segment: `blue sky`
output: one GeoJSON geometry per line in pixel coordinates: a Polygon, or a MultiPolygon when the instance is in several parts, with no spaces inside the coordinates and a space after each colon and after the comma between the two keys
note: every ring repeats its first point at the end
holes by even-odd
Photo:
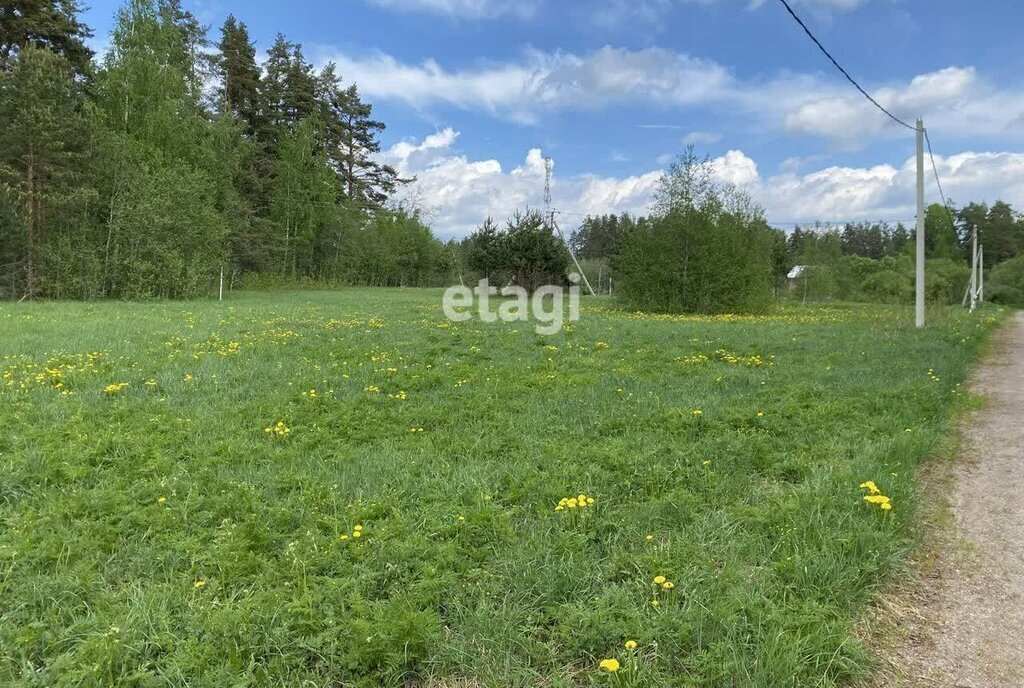
{"type": "MultiPolygon", "coordinates": [[[[555,202],[571,225],[574,212],[643,211],[665,162],[691,142],[713,158],[721,178],[746,186],[775,222],[913,217],[913,135],[874,111],[830,66],[775,0],[337,0],[333,2],[249,0],[185,0],[184,4],[215,32],[229,12],[247,23],[260,51],[267,48],[278,31],[301,43],[313,63],[338,62],[342,76],[355,81],[387,125],[384,157],[420,180],[406,193],[428,211],[441,235],[462,235],[489,214],[502,218],[517,208],[542,203],[542,154],[555,158],[555,202]]],[[[795,0],[794,6],[829,49],[877,99],[904,119],[925,116],[946,190],[955,201],[1006,199],[1024,207],[1024,51],[1019,50],[1024,3],[1010,0],[795,0]]],[[[85,16],[102,44],[119,2],[95,0],[85,16]]],[[[939,198],[931,185],[928,201],[939,198]]]]}

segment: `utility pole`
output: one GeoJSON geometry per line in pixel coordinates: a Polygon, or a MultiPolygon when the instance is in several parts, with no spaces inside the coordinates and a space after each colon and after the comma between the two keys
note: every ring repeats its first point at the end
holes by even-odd
{"type": "Polygon", "coordinates": [[[916,194],[917,216],[916,245],[916,313],[915,322],[917,328],[923,328],[925,324],[925,219],[924,196],[924,127],[922,118],[918,118],[916,124],[916,161],[917,183],[916,194]]]}
{"type": "Polygon", "coordinates": [[[978,252],[979,254],[978,260],[979,268],[978,272],[979,282],[979,302],[984,302],[984,257],[983,244],[979,246],[978,252]]]}
{"type": "Polygon", "coordinates": [[[978,245],[977,226],[974,226],[972,233],[972,263],[970,281],[970,311],[973,312],[977,306],[978,288],[978,274],[979,256],[978,245]]]}
{"type": "Polygon", "coordinates": [[[219,301],[223,302],[224,282],[224,269],[222,264],[220,270],[219,293],[219,301]]]}

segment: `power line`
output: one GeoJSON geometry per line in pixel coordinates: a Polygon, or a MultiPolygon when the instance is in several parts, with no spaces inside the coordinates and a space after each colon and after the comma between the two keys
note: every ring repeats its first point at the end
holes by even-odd
{"type": "Polygon", "coordinates": [[[926,128],[924,134],[932,167],[938,190],[952,227],[955,229],[956,225],[947,200],[942,187],[934,157],[929,135],[926,128]]]}
{"type": "Polygon", "coordinates": [[[852,77],[837,61],[814,35],[792,8],[786,0],[779,0],[788,12],[820,50],[845,77],[855,88],[877,108],[894,121],[903,126],[912,130],[916,130],[916,127],[904,121],[897,117],[879,103],[864,89],[852,77]]]}

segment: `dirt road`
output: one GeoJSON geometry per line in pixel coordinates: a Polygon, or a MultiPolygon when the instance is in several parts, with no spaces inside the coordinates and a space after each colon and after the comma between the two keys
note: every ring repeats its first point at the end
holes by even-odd
{"type": "Polygon", "coordinates": [[[966,429],[961,458],[956,464],[951,506],[956,528],[943,547],[934,578],[926,582],[919,618],[894,664],[900,665],[898,685],[955,688],[1021,688],[1024,684],[1024,312],[1017,312],[1013,321],[997,334],[992,354],[977,368],[972,383],[973,390],[988,398],[988,405],[974,416],[966,429]]]}

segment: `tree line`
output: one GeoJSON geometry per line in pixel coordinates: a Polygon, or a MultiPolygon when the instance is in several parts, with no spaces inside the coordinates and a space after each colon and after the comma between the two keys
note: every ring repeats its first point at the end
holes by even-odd
{"type": "MultiPolygon", "coordinates": [[[[666,174],[660,184],[656,203],[647,217],[627,214],[588,216],[568,241],[578,256],[612,276],[632,306],[674,311],[760,310],[771,296],[782,299],[911,302],[914,292],[915,228],[883,223],[849,223],[842,226],[796,226],[790,233],[767,225],[762,210],[739,190],[713,181],[707,159],[701,160],[688,151],[666,174]]],[[[1000,303],[1024,305],[1024,219],[1005,201],[992,204],[970,203],[956,210],[936,203],[926,208],[926,295],[931,302],[958,303],[962,299],[969,275],[970,242],[975,226],[984,249],[987,281],[986,296],[1000,303]]]]}
{"type": "Polygon", "coordinates": [[[245,24],[232,16],[222,25],[218,43],[179,0],[128,0],[118,11],[106,54],[96,57],[86,45],[92,31],[81,22],[77,0],[13,0],[0,11],[0,193],[0,297],[121,298],[177,298],[204,294],[223,267],[229,275],[256,274],[282,281],[317,280],[384,285],[419,285],[446,282],[454,269],[455,253],[435,238],[417,213],[387,206],[396,189],[409,181],[378,159],[383,128],[353,83],[345,83],[332,63],[316,71],[299,46],[279,34],[261,65],[245,24]]]}

